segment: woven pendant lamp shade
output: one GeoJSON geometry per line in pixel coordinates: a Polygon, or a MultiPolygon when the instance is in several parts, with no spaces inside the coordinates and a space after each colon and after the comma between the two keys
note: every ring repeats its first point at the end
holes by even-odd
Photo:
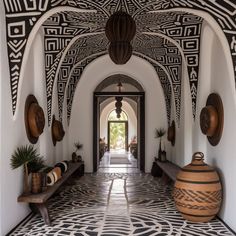
{"type": "Polygon", "coordinates": [[[130,58],[132,55],[132,47],[129,42],[111,42],[109,48],[109,54],[112,61],[116,64],[121,65],[127,63],[130,58]]]}
{"type": "Polygon", "coordinates": [[[107,37],[110,42],[110,45],[108,50],[111,59],[115,64],[122,65],[127,63],[132,55],[132,47],[130,43],[133,38],[134,38],[136,31],[136,26],[135,22],[132,17],[127,13],[120,10],[111,15],[111,16],[108,20],[105,27],[105,32],[107,37]]]}
{"type": "Polygon", "coordinates": [[[135,22],[131,16],[125,12],[124,12],[120,10],[120,11],[115,12],[108,20],[106,24],[105,31],[107,37],[110,42],[114,42],[117,41],[121,42],[122,41],[129,42],[134,38],[136,31],[136,26],[135,22]]]}

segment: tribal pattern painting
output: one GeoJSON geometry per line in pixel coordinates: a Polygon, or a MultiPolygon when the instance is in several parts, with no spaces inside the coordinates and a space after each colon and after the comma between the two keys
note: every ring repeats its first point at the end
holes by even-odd
{"type": "MultiPolygon", "coordinates": [[[[175,102],[176,110],[176,120],[179,125],[180,118],[181,96],[181,91],[182,59],[181,55],[177,47],[170,42],[166,39],[160,38],[155,36],[142,34],[137,36],[136,37],[134,42],[133,47],[136,52],[141,52],[142,54],[147,56],[163,66],[166,70],[170,76],[173,89],[173,93],[175,102]]],[[[167,95],[171,98],[171,93],[167,95]]]]}
{"type": "MultiPolygon", "coordinates": [[[[43,25],[44,30],[45,34],[45,50],[46,72],[47,101],[47,106],[48,118],[49,124],[51,119],[51,111],[53,90],[55,81],[56,79],[58,82],[57,86],[59,109],[59,115],[61,118],[61,106],[60,102],[62,98],[61,95],[64,86],[61,80],[70,73],[69,69],[73,67],[73,62],[65,57],[74,58],[79,51],[74,51],[75,46],[79,47],[78,50],[80,49],[79,53],[85,50],[87,54],[92,53],[85,45],[89,45],[90,41],[92,41],[94,34],[99,36],[99,31],[103,32],[105,23],[105,16],[101,14],[89,13],[63,12],[55,14],[46,20],[43,25]],[[62,66],[58,65],[63,61],[62,66]],[[101,24],[97,24],[98,20],[101,24]],[[90,40],[89,34],[92,38],[90,40]],[[74,43],[69,44],[74,41],[76,42],[74,43]]],[[[100,45],[92,45],[99,48],[100,45]]]]}
{"type": "MultiPolygon", "coordinates": [[[[75,42],[70,48],[67,52],[61,65],[58,75],[58,80],[57,84],[58,92],[58,103],[59,115],[60,119],[62,118],[63,104],[65,92],[66,84],[67,86],[67,81],[70,80],[71,73],[75,76],[73,69],[78,63],[80,67],[81,70],[81,64],[84,65],[84,61],[89,62],[91,61],[85,59],[89,57],[95,57],[93,56],[99,54],[100,52],[107,51],[108,43],[109,43],[103,32],[102,34],[100,34],[89,36],[82,37],[76,40],[75,42]]],[[[73,91],[69,91],[68,94],[73,94],[73,91]]],[[[69,88],[72,89],[71,85],[69,88]]]]}
{"type": "MultiPolygon", "coordinates": [[[[103,55],[107,54],[107,51],[103,51],[103,52],[98,53],[88,57],[78,63],[77,64],[74,69],[73,69],[68,81],[68,85],[66,94],[67,108],[67,120],[69,126],[70,121],[72,105],[73,100],[76,88],[79,81],[83,72],[85,67],[94,60],[99,57],[103,55]]],[[[62,110],[62,107],[59,107],[59,111],[62,110]]],[[[62,103],[61,104],[62,106],[62,103]]]]}
{"type": "MultiPolygon", "coordinates": [[[[45,81],[47,88],[48,119],[50,122],[51,114],[52,94],[56,87],[58,96],[62,101],[65,96],[65,84],[64,77],[61,76],[63,71],[69,75],[72,73],[73,63],[69,66],[68,70],[61,66],[68,65],[68,61],[64,64],[63,61],[74,42],[76,37],[85,36],[89,36],[86,34],[101,34],[104,30],[105,24],[110,15],[121,7],[121,1],[117,0],[45,0],[39,1],[35,0],[4,0],[6,16],[7,43],[9,59],[10,73],[10,81],[12,97],[12,108],[14,116],[17,105],[18,91],[20,79],[23,69],[24,62],[27,58],[27,52],[37,29],[42,26],[45,34],[45,54],[46,76],[45,81]]],[[[150,42],[152,43],[154,39],[150,40],[147,35],[157,38],[156,41],[163,37],[175,41],[175,49],[171,40],[162,44],[162,50],[169,54],[176,54],[180,47],[188,68],[189,82],[192,99],[193,117],[195,117],[197,95],[201,28],[202,22],[202,18],[186,12],[190,9],[205,11],[214,18],[222,29],[228,41],[236,74],[236,3],[232,0],[225,1],[219,0],[209,1],[195,0],[197,1],[181,0],[177,1],[171,0],[161,0],[157,1],[149,0],[128,0],[123,2],[122,9],[132,15],[137,23],[137,30],[138,34],[133,43],[135,45],[143,46],[134,50],[155,60],[160,58],[149,49],[145,50],[145,46],[150,42]]],[[[180,69],[183,61],[177,62],[175,57],[165,56],[174,60],[173,67],[165,65],[169,74],[170,74],[175,98],[177,118],[181,112],[179,107],[181,96],[180,91],[182,73],[180,69]],[[173,82],[177,83],[177,80],[180,85],[176,86],[173,82]],[[177,92],[180,95],[177,103],[177,92]]],[[[80,61],[85,61],[90,52],[88,52],[80,61]]],[[[105,49],[101,47],[96,52],[101,52],[105,49]]],[[[74,94],[70,90],[67,94],[74,94]]]]}
{"type": "MultiPolygon", "coordinates": [[[[160,64],[155,63],[148,57],[142,54],[136,52],[132,52],[135,53],[133,54],[148,61],[154,68],[157,73],[159,79],[162,87],[165,99],[166,109],[167,115],[168,125],[170,125],[171,113],[171,103],[173,91],[172,90],[172,84],[169,78],[168,77],[169,75],[167,71],[165,72],[163,68],[164,66],[161,67],[160,64]]],[[[177,121],[178,121],[178,117],[175,117],[177,121]]],[[[178,124],[179,126],[179,123],[178,124]]]]}
{"type": "Polygon", "coordinates": [[[185,14],[180,12],[171,12],[167,13],[152,13],[140,15],[137,19],[137,23],[140,28],[145,32],[152,33],[156,33],[164,35],[171,39],[174,39],[176,43],[180,46],[184,54],[184,55],[188,70],[190,90],[191,92],[192,102],[193,118],[195,118],[196,112],[196,107],[197,93],[198,83],[199,61],[200,44],[201,28],[203,19],[201,17],[189,14],[185,14]]]}

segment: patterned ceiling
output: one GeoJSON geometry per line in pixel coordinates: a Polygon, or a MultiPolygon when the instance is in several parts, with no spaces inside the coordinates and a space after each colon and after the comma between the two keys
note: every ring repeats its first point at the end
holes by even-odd
{"type": "MultiPolygon", "coordinates": [[[[121,0],[115,0],[23,0],[4,0],[6,14],[9,60],[11,77],[12,105],[14,115],[17,104],[18,86],[20,77],[22,62],[24,58],[25,49],[31,32],[41,17],[54,9],[54,13],[42,24],[45,34],[45,62],[47,94],[47,104],[48,120],[50,125],[53,88],[57,87],[59,115],[62,119],[63,102],[66,98],[68,120],[70,119],[72,102],[76,87],[84,69],[88,64],[99,56],[107,54],[108,42],[104,33],[104,27],[107,20],[112,13],[120,8],[121,0]],[[78,12],[79,8],[88,12],[78,12]],[[92,12],[89,10],[97,10],[92,12]]],[[[228,40],[234,64],[236,71],[236,3],[232,0],[223,1],[219,0],[207,1],[197,0],[193,1],[185,0],[127,0],[122,3],[122,8],[134,17],[137,25],[137,33],[133,42],[134,54],[147,60],[153,65],[160,79],[165,97],[168,119],[170,123],[171,99],[172,94],[175,102],[176,119],[179,124],[180,114],[182,63],[186,60],[188,70],[190,88],[192,97],[193,119],[195,116],[196,108],[199,62],[201,29],[203,18],[182,11],[186,8],[205,11],[214,17],[221,27],[228,40]],[[178,47],[183,51],[183,59],[178,47]],[[169,10],[167,11],[153,12],[159,10],[169,10]],[[179,11],[170,11],[177,8],[179,11]]]]}

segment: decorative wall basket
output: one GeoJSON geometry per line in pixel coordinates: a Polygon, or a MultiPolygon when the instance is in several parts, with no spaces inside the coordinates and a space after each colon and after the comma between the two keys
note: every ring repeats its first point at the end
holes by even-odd
{"type": "Polygon", "coordinates": [[[168,129],[168,133],[167,137],[168,141],[170,141],[173,147],[175,144],[175,137],[176,135],[175,124],[174,120],[173,120],[170,127],[168,129]]]}
{"type": "Polygon", "coordinates": [[[221,204],[222,200],[222,189],[219,177],[217,173],[214,169],[203,162],[204,156],[202,152],[198,152],[193,155],[192,163],[186,166],[178,173],[174,188],[173,195],[175,201],[176,207],[180,212],[185,219],[190,221],[197,222],[207,222],[214,218],[220,209],[221,204]]]}
{"type": "Polygon", "coordinates": [[[56,143],[57,142],[58,142],[62,140],[65,134],[65,131],[64,131],[62,123],[60,121],[56,120],[54,114],[53,116],[51,130],[52,136],[52,140],[55,147],[56,143]]]}
{"type": "Polygon", "coordinates": [[[32,144],[35,144],[38,140],[39,137],[43,132],[45,124],[45,118],[43,110],[39,105],[37,100],[34,95],[29,95],[26,100],[25,105],[25,126],[28,139],[32,144]]]}
{"type": "Polygon", "coordinates": [[[105,27],[105,32],[107,37],[110,42],[110,45],[108,50],[111,60],[116,64],[121,65],[126,64],[132,55],[132,47],[130,43],[134,37],[136,32],[136,24],[132,16],[127,13],[122,11],[123,10],[119,10],[111,15],[108,20],[105,27]]]}
{"type": "Polygon", "coordinates": [[[223,129],[224,119],[224,113],[223,104],[221,99],[219,95],[215,93],[213,93],[209,95],[207,100],[206,105],[201,111],[200,118],[200,124],[201,130],[203,134],[207,135],[208,141],[209,141],[211,145],[216,146],[219,142],[221,138],[223,129]]]}

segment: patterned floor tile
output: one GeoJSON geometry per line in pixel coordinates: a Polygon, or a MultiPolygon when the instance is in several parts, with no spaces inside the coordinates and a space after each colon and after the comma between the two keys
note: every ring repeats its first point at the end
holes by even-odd
{"type": "Polygon", "coordinates": [[[139,236],[192,236],[229,236],[233,235],[224,225],[221,221],[215,219],[208,223],[192,223],[185,221],[182,217],[176,210],[171,194],[172,186],[164,185],[159,180],[147,174],[129,173],[99,173],[95,174],[88,174],[76,180],[71,184],[64,186],[59,194],[50,199],[49,204],[49,210],[52,220],[52,226],[46,226],[39,215],[32,215],[21,224],[11,235],[14,236],[21,236],[25,235],[34,236],[50,236],[54,235],[59,236],[65,235],[112,236],[130,235],[139,236]]]}

